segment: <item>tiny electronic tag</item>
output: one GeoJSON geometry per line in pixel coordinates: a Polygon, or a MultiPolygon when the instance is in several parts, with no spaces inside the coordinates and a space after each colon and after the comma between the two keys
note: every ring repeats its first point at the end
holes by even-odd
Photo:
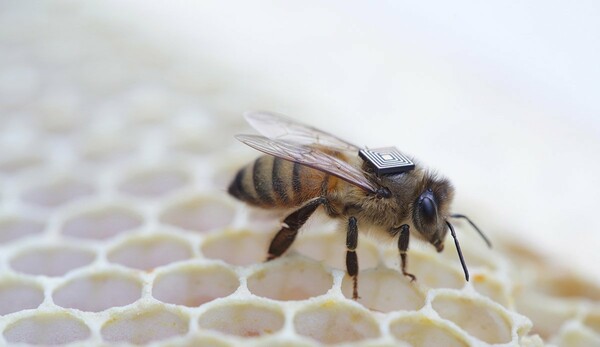
{"type": "Polygon", "coordinates": [[[408,158],[399,152],[399,150],[394,147],[385,147],[387,148],[369,149],[361,149],[359,152],[359,157],[373,165],[374,169],[377,174],[388,174],[399,173],[413,170],[415,167],[414,163],[408,158]]]}

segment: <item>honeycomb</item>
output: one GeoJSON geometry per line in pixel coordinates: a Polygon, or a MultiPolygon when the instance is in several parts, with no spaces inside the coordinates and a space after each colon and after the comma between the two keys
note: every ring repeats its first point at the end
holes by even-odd
{"type": "Polygon", "coordinates": [[[399,258],[393,246],[360,237],[358,251],[361,270],[359,278],[360,300],[351,300],[351,282],[344,272],[345,235],[323,216],[314,216],[286,256],[265,264],[266,248],[278,225],[278,216],[250,209],[226,195],[225,187],[237,168],[252,158],[231,137],[242,128],[241,110],[260,106],[261,97],[227,79],[233,74],[210,62],[192,62],[164,51],[145,36],[114,23],[75,2],[29,3],[5,2],[0,13],[0,313],[0,344],[56,345],[165,344],[176,346],[232,346],[244,343],[255,346],[305,346],[331,344],[378,346],[458,346],[503,345],[541,346],[548,342],[560,346],[600,346],[600,287],[519,245],[501,241],[499,247],[489,252],[477,238],[462,237],[463,248],[473,279],[466,284],[451,243],[442,254],[416,244],[409,252],[409,268],[419,279],[412,284],[398,272],[399,258]]]}

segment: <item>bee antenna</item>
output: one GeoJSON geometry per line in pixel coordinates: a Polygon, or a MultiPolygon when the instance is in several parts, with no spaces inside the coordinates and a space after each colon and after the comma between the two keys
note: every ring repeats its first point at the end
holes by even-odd
{"type": "Polygon", "coordinates": [[[453,214],[449,217],[454,218],[458,218],[465,219],[479,234],[485,242],[489,248],[493,248],[491,242],[487,237],[474,223],[471,219],[464,215],[460,214],[453,214]]]}
{"type": "Polygon", "coordinates": [[[454,240],[455,245],[465,276],[466,281],[469,281],[469,274],[463,255],[460,247],[459,242],[454,229],[451,223],[449,223],[446,219],[446,224],[447,224],[450,230],[452,236],[454,240]]]}

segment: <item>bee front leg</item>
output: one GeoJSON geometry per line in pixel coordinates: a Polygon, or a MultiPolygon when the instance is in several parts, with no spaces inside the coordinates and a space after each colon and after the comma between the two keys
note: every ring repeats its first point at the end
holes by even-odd
{"type": "Polygon", "coordinates": [[[327,199],[323,197],[319,197],[310,201],[289,215],[284,219],[283,226],[273,239],[269,247],[267,261],[272,260],[282,255],[291,245],[295,239],[298,231],[319,206],[323,204],[327,204],[327,199]]]}
{"type": "Polygon", "coordinates": [[[410,278],[411,282],[416,280],[416,278],[413,274],[406,272],[407,260],[407,250],[408,250],[410,234],[409,229],[409,225],[404,224],[395,232],[399,232],[398,246],[400,254],[401,262],[401,268],[403,275],[410,278]]]}
{"type": "Polygon", "coordinates": [[[355,217],[350,217],[348,221],[348,226],[346,244],[347,248],[346,259],[347,274],[352,278],[353,284],[353,300],[358,300],[358,284],[357,280],[358,272],[358,261],[357,257],[356,250],[358,239],[358,232],[357,221],[355,217]]]}

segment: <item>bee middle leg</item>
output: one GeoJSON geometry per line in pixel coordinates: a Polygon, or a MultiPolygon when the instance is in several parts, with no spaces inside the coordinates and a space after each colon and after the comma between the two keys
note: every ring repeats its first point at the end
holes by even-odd
{"type": "Polygon", "coordinates": [[[320,197],[310,201],[286,217],[283,222],[283,226],[271,241],[268,252],[267,261],[269,261],[279,257],[289,248],[295,239],[298,231],[321,204],[327,204],[327,199],[324,197],[320,197]]]}
{"type": "Polygon", "coordinates": [[[348,275],[352,278],[353,284],[353,300],[358,300],[358,283],[357,278],[359,269],[357,256],[356,251],[358,239],[358,232],[357,221],[355,217],[350,217],[348,221],[348,226],[346,244],[347,249],[346,256],[346,266],[348,275]]]}
{"type": "Polygon", "coordinates": [[[407,260],[407,252],[409,244],[410,235],[409,226],[404,224],[394,232],[399,232],[398,247],[400,253],[401,263],[401,268],[403,275],[410,278],[411,282],[416,280],[416,278],[413,274],[406,272],[407,260]]]}

